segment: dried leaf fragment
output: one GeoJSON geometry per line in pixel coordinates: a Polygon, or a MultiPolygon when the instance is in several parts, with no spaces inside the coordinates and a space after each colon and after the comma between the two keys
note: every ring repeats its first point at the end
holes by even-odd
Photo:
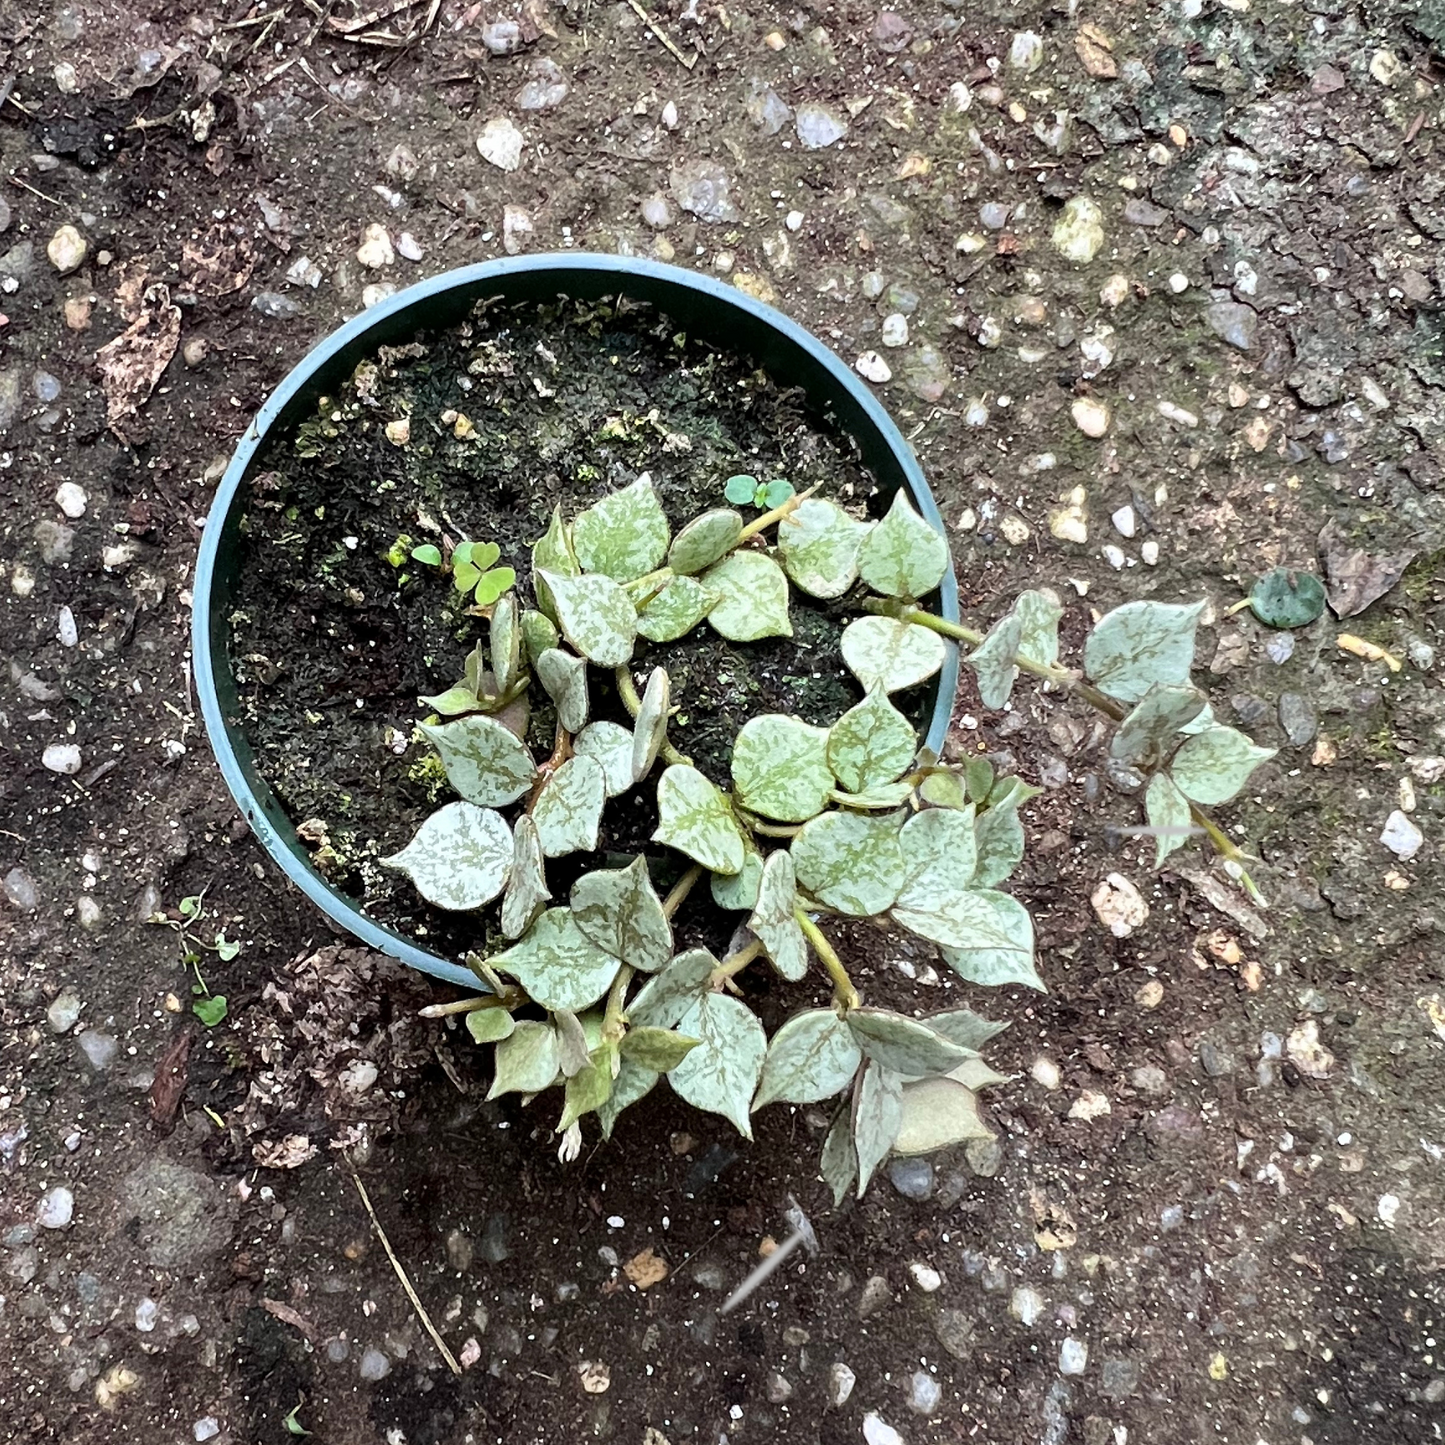
{"type": "Polygon", "coordinates": [[[1113,46],[1112,40],[1097,26],[1086,22],[1075,36],[1075,50],[1088,75],[1097,78],[1116,78],[1118,73],[1117,64],[1112,54],[1113,46]]]}
{"type": "Polygon", "coordinates": [[[128,444],[141,439],[143,428],[129,423],[152,392],[178,348],[181,326],[181,312],[171,301],[169,288],[159,283],[146,289],[141,313],[131,325],[97,352],[96,363],[107,404],[107,423],[118,438],[128,444]]]}
{"type": "Polygon", "coordinates": [[[626,1276],[639,1290],[645,1290],[663,1281],[669,1273],[669,1265],[649,1246],[626,1262],[623,1268],[626,1276]]]}

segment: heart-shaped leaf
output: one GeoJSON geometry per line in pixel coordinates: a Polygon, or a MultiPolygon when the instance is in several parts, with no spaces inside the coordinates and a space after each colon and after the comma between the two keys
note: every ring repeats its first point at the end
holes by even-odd
{"type": "Polygon", "coordinates": [[[1085,674],[1107,695],[1124,702],[1135,703],[1155,684],[1187,684],[1193,662],[1196,625],[1204,604],[1179,605],[1137,600],[1120,606],[1104,616],[1087,639],[1084,652],[1085,674]]]}
{"type": "Polygon", "coordinates": [[[513,848],[511,831],[498,812],[466,802],[454,802],[439,809],[423,822],[411,842],[399,852],[382,860],[384,865],[406,874],[428,902],[450,911],[466,911],[485,906],[501,893],[511,867],[513,848]]]}
{"type": "Polygon", "coordinates": [[[592,1050],[585,1068],[566,1080],[563,1112],[556,1129],[556,1133],[563,1133],[583,1116],[600,1108],[610,1096],[613,1084],[612,1064],[615,1056],[613,1046],[605,1045],[592,1050]]]}
{"type": "Polygon", "coordinates": [[[510,804],[530,789],[537,772],[531,753],[515,733],[494,718],[477,713],[443,725],[420,724],[420,729],[436,748],[452,788],[467,801],[487,808],[510,804]]]}
{"type": "Polygon", "coordinates": [[[831,1008],[800,1013],[787,1021],[772,1037],[764,1063],[756,1097],[751,1105],[754,1112],[771,1102],[780,1101],[801,1105],[818,1102],[841,1093],[852,1081],[863,1056],[848,1027],[831,1008]]]}
{"type": "Polygon", "coordinates": [[[734,742],[731,765],[737,800],[747,810],[783,822],[800,822],[819,814],[826,805],[835,782],[828,760],[829,731],[780,714],[765,714],[750,718],[739,731],[734,742]]]}
{"type": "Polygon", "coordinates": [[[701,772],[691,766],[676,764],[665,769],[657,790],[659,823],[652,839],[670,845],[715,873],[737,874],[743,866],[745,853],[742,835],[724,796],[701,772]]]}
{"type": "Polygon", "coordinates": [[[863,1053],[893,1072],[904,1075],[926,1075],[943,1073],[973,1056],[975,1051],[953,1042],[924,1023],[894,1012],[873,1008],[854,1008],[846,1016],[846,1021],[863,1053]]]}
{"type": "Polygon", "coordinates": [[[521,662],[521,643],[520,612],[515,596],[510,593],[499,597],[493,608],[490,624],[490,640],[493,672],[498,695],[507,692],[518,678],[521,662]]]}
{"type": "Polygon", "coordinates": [[[979,1115],[977,1097],[973,1090],[952,1078],[935,1077],[903,1085],[900,1127],[892,1147],[894,1153],[905,1156],[931,1153],[969,1140],[994,1137],[979,1115]]]}
{"type": "Polygon", "coordinates": [[[857,579],[860,548],[875,524],[857,520],[831,501],[814,497],[805,499],[779,527],[777,550],[788,577],[804,592],[821,599],[842,597],[857,579]]]}
{"type": "Polygon", "coordinates": [[[902,1086],[897,1074],[871,1059],[865,1067],[854,1092],[851,1120],[853,1143],[858,1165],[857,1197],[862,1198],[876,1169],[892,1149],[902,1123],[902,1086]]]}
{"type": "Polygon", "coordinates": [[[709,625],[724,638],[734,641],[753,641],[774,636],[792,636],[792,626],[788,610],[788,584],[784,572],[772,558],[760,551],[740,550],[729,554],[709,568],[700,578],[704,587],[719,597],[708,615],[709,625]]]}
{"type": "MultiPolygon", "coordinates": [[[[988,890],[973,890],[949,912],[945,926],[933,929],[965,940],[960,944],[941,943],[941,953],[945,961],[965,980],[985,986],[1019,984],[1041,991],[1047,991],[1034,966],[1034,937],[1032,921],[1024,907],[1008,895],[988,890]]],[[[899,919],[912,929],[913,923],[899,919]]]]}
{"type": "Polygon", "coordinates": [[[1019,594],[1012,610],[1020,621],[1021,629],[1017,650],[1018,654],[1040,665],[1052,666],[1057,663],[1059,647],[1058,625],[1064,612],[1056,597],[1049,593],[1037,590],[1027,590],[1019,594]]]}
{"type": "Polygon", "coordinates": [[[619,796],[629,790],[636,780],[633,766],[634,736],[630,730],[616,723],[604,720],[590,723],[574,739],[574,752],[579,756],[591,757],[601,765],[604,773],[607,798],[619,796]]]}
{"type": "Polygon", "coordinates": [[[558,646],[560,635],[554,621],[540,611],[529,609],[522,614],[521,625],[523,643],[529,662],[534,666],[543,652],[558,646]]]}
{"type": "Polygon", "coordinates": [[[578,927],[568,908],[556,907],[546,910],[520,941],[488,960],[492,967],[516,979],[535,1002],[550,1010],[579,1012],[603,997],[621,965],[620,961],[595,945],[578,927]]]}
{"type": "Polygon", "coordinates": [[[852,1187],[858,1172],[857,1152],[853,1142],[852,1113],[853,1104],[850,1099],[836,1115],[826,1135],[820,1158],[820,1171],[832,1192],[834,1207],[839,1206],[852,1187]]]}
{"type": "MultiPolygon", "coordinates": [[[[687,524],[679,531],[668,553],[667,564],[674,573],[684,577],[699,573],[717,561],[737,545],[743,526],[742,516],[729,509],[716,509],[704,513],[687,524]]],[[[745,501],[752,501],[750,492],[745,501]]]]}
{"type": "Polygon", "coordinates": [[[667,1073],[674,1069],[700,1041],[671,1030],[649,1027],[630,1029],[621,1042],[622,1056],[655,1073],[667,1073]]]}
{"type": "Polygon", "coordinates": [[[575,756],[565,762],[546,781],[531,812],[544,855],[552,859],[576,851],[589,852],[596,849],[600,820],[606,797],[605,775],[600,764],[591,757],[575,756]]]}
{"type": "Polygon", "coordinates": [[[478,1044],[496,1043],[510,1036],[515,1029],[515,1022],[510,1014],[501,1007],[472,1009],[465,1016],[467,1031],[478,1044]]]}
{"type": "Polygon", "coordinates": [[[853,793],[859,793],[898,778],[913,760],[917,747],[916,731],[901,712],[893,707],[882,688],[874,688],[863,701],[845,713],[828,732],[827,761],[841,787],[853,793]]]}
{"type": "Polygon", "coordinates": [[[639,856],[625,869],[598,871],[582,875],[572,887],[571,908],[578,927],[596,944],[641,972],[654,972],[662,968],[672,956],[672,929],[649,877],[645,860],[639,856]]]}
{"type": "Polygon", "coordinates": [[[777,850],[768,856],[762,871],[756,905],[748,921],[748,927],[762,943],[769,958],[781,976],[790,981],[800,981],[806,973],[808,956],[806,940],[795,915],[796,891],[793,860],[786,850],[777,850]]]}
{"type": "Polygon", "coordinates": [[[1189,802],[1165,773],[1159,773],[1151,779],[1144,799],[1147,824],[1156,831],[1156,867],[1160,867],[1171,853],[1189,842],[1193,825],[1189,802]]]}
{"type": "Polygon", "coordinates": [[[745,1138],[752,1139],[749,1109],[760,1076],[767,1049],[766,1035],[758,1019],[745,1004],[723,993],[709,993],[690,1006],[677,1023],[677,1032],[700,1041],[668,1075],[672,1087],[684,1100],[705,1111],[717,1113],[730,1120],[745,1138]]]}
{"type": "Polygon", "coordinates": [[[798,883],[822,904],[839,912],[859,916],[872,916],[886,911],[896,899],[907,874],[899,839],[900,819],[896,816],[876,817],[844,812],[829,812],[808,821],[793,840],[791,848],[798,883]]]}
{"type": "Polygon", "coordinates": [[[929,897],[924,907],[894,907],[893,918],[906,928],[947,948],[972,952],[1001,951],[1021,955],[1031,963],[1033,951],[1033,931],[1028,912],[1011,896],[992,890],[960,887],[951,892],[940,892],[929,897]]]}
{"type": "Polygon", "coordinates": [[[855,620],[844,630],[840,644],[843,661],[867,691],[881,689],[888,694],[922,683],[941,669],[947,656],[946,644],[938,634],[920,625],[880,616],[869,616],[855,620]]]}
{"type": "Polygon", "coordinates": [[[518,1021],[508,1037],[497,1043],[494,1054],[495,1078],[487,1097],[490,1101],[508,1092],[535,1094],[551,1086],[558,1076],[560,1064],[557,1035],[551,1024],[529,1020],[518,1021]]]}
{"type": "Polygon", "coordinates": [[[1016,613],[1011,612],[993,625],[983,642],[965,659],[975,671],[981,700],[986,708],[999,709],[1005,707],[1018,674],[1015,662],[1021,634],[1021,622],[1016,613]]]}
{"type": "Polygon", "coordinates": [[[554,1015],[553,1022],[558,1034],[560,1070],[565,1077],[571,1078],[589,1066],[592,1046],[589,1041],[586,1030],[576,1014],[563,1009],[554,1015]]]}
{"type": "Polygon", "coordinates": [[[617,583],[604,575],[588,574],[571,578],[544,571],[538,575],[550,591],[558,622],[564,635],[576,651],[598,666],[615,667],[626,663],[632,657],[637,629],[637,613],[627,595],[617,583]]]}
{"type": "Polygon", "coordinates": [[[918,514],[905,489],[899,488],[888,513],[862,540],[858,556],[859,576],[872,590],[886,596],[914,599],[922,598],[937,588],[948,568],[949,556],[947,542],[941,534],[918,514]]]}
{"type": "Polygon", "coordinates": [[[955,1043],[977,1051],[986,1043],[1010,1026],[1006,1023],[1001,1023],[988,1020],[967,1009],[956,1009],[929,1016],[926,1021],[932,1029],[955,1043]]]}
{"type": "Polygon", "coordinates": [[[531,927],[551,895],[546,885],[541,844],[535,823],[531,816],[524,814],[517,820],[514,831],[511,869],[501,913],[502,934],[509,940],[519,939],[531,927]]]}
{"type": "Polygon", "coordinates": [[[1227,727],[1214,727],[1199,735],[1187,738],[1172,760],[1169,771],[1173,782],[1184,796],[1199,804],[1215,805],[1230,801],[1242,789],[1257,766],[1275,755],[1277,750],[1257,747],[1243,732],[1227,727]]]}
{"type": "Polygon", "coordinates": [[[1302,627],[1318,619],[1323,613],[1326,600],[1325,588],[1319,578],[1310,572],[1281,567],[1276,567],[1256,581],[1249,595],[1250,606],[1260,621],[1271,627],[1285,629],[1302,627]]]}
{"type": "Polygon", "coordinates": [[[921,782],[918,789],[920,800],[933,807],[940,808],[962,809],[969,806],[969,794],[964,778],[953,770],[929,773],[921,782]]]}
{"type": "Polygon", "coordinates": [[[557,621],[556,609],[550,588],[541,576],[543,572],[564,576],[578,576],[581,570],[573,548],[570,528],[563,522],[559,505],[554,510],[546,533],[532,546],[533,585],[539,609],[553,621],[557,621]]]}
{"type": "Polygon", "coordinates": [[[977,852],[974,810],[971,805],[964,809],[928,808],[917,813],[904,824],[899,839],[906,867],[905,879],[896,901],[896,906],[928,909],[937,906],[941,900],[968,886],[973,881],[977,852]]]}
{"type": "Polygon", "coordinates": [[[476,692],[467,686],[459,684],[435,695],[423,695],[418,699],[423,705],[446,719],[477,711],[480,705],[476,692]]]}
{"type": "Polygon", "coordinates": [[[641,781],[651,771],[665,738],[670,709],[670,679],[665,670],[659,667],[652,670],[641,698],[633,734],[632,773],[635,781],[641,781]]]}
{"type": "Polygon", "coordinates": [[[980,888],[992,888],[1006,880],[1023,857],[1025,840],[1016,805],[991,807],[977,815],[975,822],[976,855],[973,885],[980,888]]]}
{"type": "Polygon", "coordinates": [[[612,1089],[608,1099],[596,1110],[604,1139],[610,1139],[618,1117],[623,1110],[643,1098],[655,1085],[661,1075],[624,1055],[620,1058],[620,1070],[612,1083],[612,1089]]]}
{"type": "Polygon", "coordinates": [[[673,1028],[685,1013],[708,992],[711,978],[719,966],[718,960],[706,949],[693,949],[677,955],[660,971],[651,977],[627,1007],[627,1017],[633,1027],[673,1028]]]}
{"type": "Polygon", "coordinates": [[[682,637],[706,617],[719,600],[719,595],[690,576],[678,576],[667,583],[660,593],[645,604],[638,614],[638,633],[653,642],[662,643],[682,637]]]}
{"type": "Polygon", "coordinates": [[[1156,684],[1148,690],[1119,724],[1110,742],[1109,751],[1111,756],[1129,763],[1146,762],[1164,753],[1182,728],[1197,717],[1207,703],[1203,693],[1191,686],[1156,684]]]}
{"type": "Polygon", "coordinates": [[[494,604],[516,584],[516,572],[510,567],[499,567],[485,572],[476,583],[473,594],[473,602],[480,607],[488,607],[494,604]]]}
{"type": "Polygon", "coordinates": [[[712,874],[711,879],[711,890],[713,898],[719,907],[730,910],[749,911],[756,907],[764,862],[759,853],[749,844],[741,871],[734,875],[712,874]]]}
{"type": "Polygon", "coordinates": [[[657,568],[666,553],[671,532],[649,475],[644,472],[633,484],[609,495],[576,516],[571,527],[575,555],[584,572],[604,574],[618,582],[629,582],[657,568]]]}
{"type": "Polygon", "coordinates": [[[557,707],[558,720],[566,732],[577,734],[587,723],[589,709],[587,666],[585,660],[560,649],[549,649],[537,659],[536,676],[557,707]]]}

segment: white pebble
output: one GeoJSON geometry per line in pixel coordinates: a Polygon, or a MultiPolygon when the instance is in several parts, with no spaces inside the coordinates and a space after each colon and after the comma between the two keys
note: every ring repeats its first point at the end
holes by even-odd
{"type": "Polygon", "coordinates": [[[1152,566],[1157,565],[1159,558],[1159,544],[1154,540],[1150,539],[1141,544],[1140,553],[1141,559],[1145,565],[1152,566]]]}
{"type": "Polygon", "coordinates": [[[942,1281],[941,1275],[931,1267],[921,1262],[914,1262],[909,1264],[909,1272],[918,1288],[927,1293],[934,1293],[940,1288],[942,1281]]]}
{"type": "Polygon", "coordinates": [[[1032,1327],[1041,1316],[1046,1306],[1046,1302],[1041,1294],[1030,1287],[1017,1287],[1012,1294],[1009,1306],[1009,1313],[1026,1327],[1032,1327]]]}
{"type": "Polygon", "coordinates": [[[889,1425],[875,1412],[869,1412],[863,1418],[863,1434],[866,1445],[904,1445],[902,1437],[895,1428],[889,1425]]]}
{"type": "Polygon", "coordinates": [[[158,1306],[156,1301],[149,1297],[143,1297],[136,1305],[134,1316],[135,1325],[137,1330],[144,1333],[152,1332],[156,1325],[158,1314],[158,1306]]]}
{"type": "Polygon", "coordinates": [[[1071,414],[1076,425],[1085,435],[1094,438],[1100,438],[1107,432],[1110,422],[1110,413],[1107,406],[1092,397],[1081,397],[1074,401],[1071,408],[1071,414]]]}
{"type": "Polygon", "coordinates": [[[785,225],[789,231],[796,232],[800,230],[805,219],[804,213],[798,210],[791,210],[786,214],[785,225]]]}
{"type": "Polygon", "coordinates": [[[55,502],[66,517],[75,520],[83,516],[86,512],[88,499],[84,490],[75,482],[64,482],[56,489],[55,502]]]}
{"type": "Polygon", "coordinates": [[[832,1365],[829,1374],[829,1403],[836,1408],[843,1406],[850,1397],[856,1383],[856,1375],[845,1363],[837,1362],[832,1365]]]}
{"type": "Polygon", "coordinates": [[[1126,938],[1147,920],[1149,912],[1148,905],[1132,882],[1119,873],[1110,873],[1096,888],[1091,897],[1091,902],[1099,921],[1105,925],[1115,937],[1126,938]]]}
{"type": "Polygon", "coordinates": [[[990,418],[990,409],[982,398],[972,398],[966,407],[963,418],[966,426],[976,429],[986,426],[990,418]]]}
{"type": "Polygon", "coordinates": [[[362,266],[375,269],[390,265],[395,259],[392,245],[386,227],[377,223],[371,223],[364,228],[362,241],[356,253],[357,260],[362,266]]]}
{"type": "Polygon", "coordinates": [[[37,1221],[41,1227],[49,1229],[63,1229],[71,1223],[74,1209],[74,1198],[71,1190],[64,1186],[57,1186],[45,1192],[40,1201],[37,1216],[37,1221]]]}
{"type": "Polygon", "coordinates": [[[1000,345],[1003,334],[1002,325],[996,317],[986,316],[981,321],[977,338],[978,345],[987,349],[995,349],[1000,345]]]}
{"type": "Polygon", "coordinates": [[[1159,403],[1157,407],[1158,413],[1167,420],[1173,421],[1180,425],[1190,428],[1198,427],[1199,419],[1197,415],[1171,402],[1165,401],[1159,403]]]}
{"type": "Polygon", "coordinates": [[[508,117],[498,117],[487,122],[476,142],[476,149],[486,161],[504,171],[513,172],[520,166],[524,140],[523,134],[508,117]]]}
{"type": "Polygon", "coordinates": [[[882,344],[891,348],[901,347],[907,344],[909,337],[909,330],[906,317],[900,313],[892,313],[883,321],[881,337],[882,344]]]}
{"type": "Polygon", "coordinates": [[[1401,1206],[1401,1200],[1395,1195],[1387,1193],[1379,1197],[1376,1210],[1377,1216],[1386,1227],[1393,1228],[1399,1210],[1401,1206]]]}
{"type": "Polygon", "coordinates": [[[1188,277],[1182,273],[1174,272],[1168,279],[1169,289],[1175,294],[1180,294],[1187,290],[1189,285],[1188,277]]]}
{"type": "Polygon", "coordinates": [[[1103,546],[1102,552],[1105,559],[1113,569],[1120,570],[1125,566],[1126,560],[1125,552],[1116,544],[1110,543],[1103,546]]]}
{"type": "Polygon", "coordinates": [[[1074,1376],[1083,1374],[1087,1366],[1088,1354],[1087,1344],[1071,1337],[1065,1339],[1061,1345],[1059,1357],[1059,1371],[1061,1375],[1074,1376]]]}
{"type": "Polygon", "coordinates": [[[1403,811],[1396,809],[1389,814],[1379,841],[1401,861],[1411,861],[1424,844],[1424,836],[1421,830],[1403,811]]]}
{"type": "Polygon", "coordinates": [[[876,384],[882,384],[891,380],[892,370],[876,350],[868,350],[859,355],[855,363],[855,369],[867,380],[876,384]]]}
{"type": "Polygon", "coordinates": [[[678,109],[674,101],[668,100],[663,106],[660,117],[662,125],[669,131],[675,130],[679,123],[679,116],[678,109]]]}
{"type": "Polygon", "coordinates": [[[52,264],[61,275],[65,275],[77,269],[84,262],[87,252],[87,244],[74,225],[66,224],[58,228],[47,245],[47,254],[52,264]]]}
{"type": "Polygon", "coordinates": [[[1068,1119],[1090,1122],[1096,1118],[1109,1115],[1111,1111],[1110,1103],[1103,1094],[1085,1089],[1073,1103],[1068,1112],[1068,1119]]]}
{"type": "Polygon", "coordinates": [[[1030,1072],[1033,1079],[1046,1089],[1052,1091],[1057,1089],[1061,1082],[1061,1074],[1059,1069],[1053,1061],[1045,1057],[1040,1057],[1032,1064],[1030,1072]]]}
{"type": "Polygon", "coordinates": [[[78,630],[73,613],[68,605],[62,605],[57,614],[57,637],[61,644],[68,648],[75,647],[78,642],[78,630]]]}
{"type": "Polygon", "coordinates": [[[64,775],[73,775],[79,771],[82,761],[81,749],[76,745],[69,743],[56,743],[47,746],[42,755],[42,764],[47,770],[64,775]]]}
{"type": "Polygon", "coordinates": [[[350,1062],[340,1073],[338,1083],[343,1092],[357,1097],[366,1094],[376,1082],[379,1070],[376,1064],[370,1060],[358,1059],[350,1062]]]}
{"type": "Polygon", "coordinates": [[[203,1442],[211,1439],[220,1433],[220,1425],[216,1417],[207,1415],[195,1421],[193,1428],[194,1439],[198,1442],[203,1442]]]}
{"type": "Polygon", "coordinates": [[[398,237],[396,248],[397,252],[406,260],[419,263],[423,258],[423,252],[422,248],[410,231],[402,231],[398,237]]]}
{"type": "Polygon", "coordinates": [[[615,1229],[623,1228],[625,1224],[625,1220],[622,1216],[616,1215],[608,1217],[606,1222],[610,1228],[615,1229]]]}
{"type": "Polygon", "coordinates": [[[1127,504],[1114,512],[1111,517],[1112,523],[1118,533],[1127,539],[1131,539],[1135,536],[1137,528],[1137,520],[1134,508],[1127,504]]]}
{"type": "Polygon", "coordinates": [[[940,1404],[942,1396],[942,1387],[932,1375],[922,1369],[912,1375],[906,1402],[910,1410],[925,1416],[933,1414],[940,1404]]]}

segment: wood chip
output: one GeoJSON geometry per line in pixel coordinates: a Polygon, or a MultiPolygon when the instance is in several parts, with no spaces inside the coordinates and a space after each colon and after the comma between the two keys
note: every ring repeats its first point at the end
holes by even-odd
{"type": "Polygon", "coordinates": [[[663,1281],[669,1274],[668,1264],[649,1246],[625,1263],[624,1272],[628,1279],[640,1290],[645,1290],[663,1281]]]}

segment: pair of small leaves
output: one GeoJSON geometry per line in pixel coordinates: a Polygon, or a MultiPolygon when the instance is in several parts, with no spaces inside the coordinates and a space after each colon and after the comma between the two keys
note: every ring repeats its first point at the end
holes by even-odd
{"type": "Polygon", "coordinates": [[[1042,666],[1054,666],[1058,655],[1058,624],[1062,616],[1062,608],[1055,597],[1046,592],[1030,590],[1020,594],[1010,612],[993,625],[983,641],[966,659],[976,674],[981,700],[986,707],[997,710],[1006,706],[1019,670],[1017,663],[1020,658],[1042,666]]]}
{"type": "Polygon", "coordinates": [[[737,474],[728,478],[723,488],[726,499],[735,505],[752,505],[762,510],[771,510],[781,506],[796,493],[793,484],[785,479],[776,479],[762,483],[756,477],[745,474],[737,474]]]}
{"type": "Polygon", "coordinates": [[[1207,705],[1203,693],[1191,686],[1174,684],[1154,684],[1140,699],[1120,723],[1110,741],[1110,756],[1129,764],[1147,764],[1166,757],[1180,731],[1199,716],[1207,705]]]}

